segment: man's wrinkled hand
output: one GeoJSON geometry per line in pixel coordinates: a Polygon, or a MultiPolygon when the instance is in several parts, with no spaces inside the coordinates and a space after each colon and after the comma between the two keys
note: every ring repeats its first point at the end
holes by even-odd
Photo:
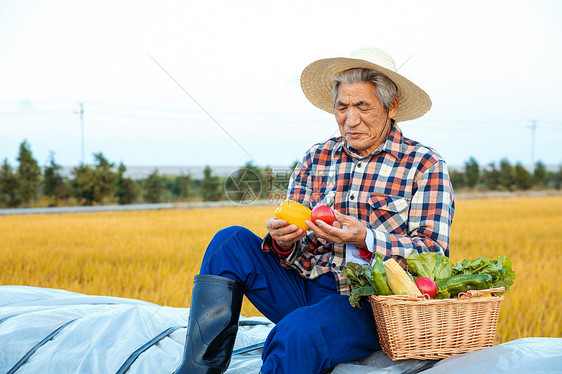
{"type": "Polygon", "coordinates": [[[272,218],[267,221],[266,226],[271,236],[276,243],[279,248],[283,250],[289,250],[294,244],[296,242],[305,236],[307,233],[293,224],[289,224],[285,220],[272,218]]]}
{"type": "Polygon", "coordinates": [[[356,218],[352,216],[346,215],[334,210],[336,221],[333,226],[319,220],[315,221],[317,222],[306,221],[306,223],[310,229],[312,229],[318,238],[335,244],[353,244],[360,248],[365,248],[366,246],[365,240],[367,233],[367,228],[356,218]],[[339,223],[340,227],[336,227],[336,222],[339,223]]]}

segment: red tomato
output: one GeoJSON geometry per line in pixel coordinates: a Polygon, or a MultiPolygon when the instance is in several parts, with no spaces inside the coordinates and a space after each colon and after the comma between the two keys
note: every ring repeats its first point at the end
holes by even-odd
{"type": "Polygon", "coordinates": [[[422,294],[428,294],[431,298],[435,298],[437,294],[438,290],[438,288],[436,284],[433,280],[433,279],[425,277],[423,277],[415,280],[416,285],[422,294]]]}
{"type": "Polygon", "coordinates": [[[311,221],[315,224],[316,220],[320,220],[330,225],[332,225],[335,220],[335,215],[333,211],[330,207],[323,205],[318,205],[312,210],[311,217],[311,221]]]}

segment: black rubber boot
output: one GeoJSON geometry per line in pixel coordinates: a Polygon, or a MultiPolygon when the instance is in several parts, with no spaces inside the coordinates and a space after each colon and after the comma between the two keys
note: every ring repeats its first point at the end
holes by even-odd
{"type": "Polygon", "coordinates": [[[243,297],[243,288],[242,284],[228,278],[211,275],[195,275],[185,347],[183,362],[175,374],[221,374],[225,372],[229,365],[238,328],[238,323],[243,297]]]}

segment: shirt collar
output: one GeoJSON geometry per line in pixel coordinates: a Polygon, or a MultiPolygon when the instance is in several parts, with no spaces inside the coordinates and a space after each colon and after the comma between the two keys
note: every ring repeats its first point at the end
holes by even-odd
{"type": "MultiPolygon", "coordinates": [[[[403,139],[402,133],[397,123],[395,123],[384,142],[379,147],[366,157],[370,157],[383,152],[389,153],[397,159],[401,159],[404,155],[406,145],[403,139]]],[[[335,155],[339,155],[344,150],[351,158],[361,158],[349,149],[344,139],[341,136],[335,139],[337,143],[336,144],[333,151],[335,155]]]]}

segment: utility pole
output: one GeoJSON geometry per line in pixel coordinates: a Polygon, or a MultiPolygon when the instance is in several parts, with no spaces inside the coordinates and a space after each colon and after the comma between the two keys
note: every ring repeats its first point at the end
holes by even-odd
{"type": "Polygon", "coordinates": [[[84,165],[85,159],[84,140],[84,119],[83,121],[84,113],[84,105],[81,101],[80,106],[80,113],[79,111],[81,126],[81,148],[82,162],[84,165]]]}
{"type": "Polygon", "coordinates": [[[532,134],[532,138],[531,143],[532,141],[531,148],[531,170],[535,169],[534,168],[535,162],[535,142],[536,124],[537,120],[532,120],[531,123],[532,123],[531,128],[532,134]]]}

